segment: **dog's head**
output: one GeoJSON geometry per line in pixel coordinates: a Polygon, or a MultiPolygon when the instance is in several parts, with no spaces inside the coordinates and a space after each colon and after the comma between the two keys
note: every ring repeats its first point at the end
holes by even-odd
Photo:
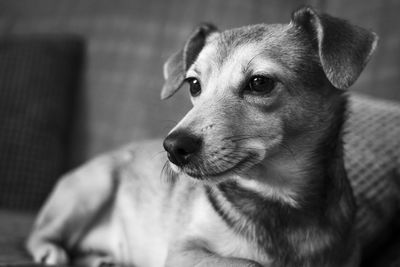
{"type": "Polygon", "coordinates": [[[293,12],[291,23],[284,25],[280,24],[270,25],[260,24],[219,32],[214,26],[207,24],[199,26],[188,39],[183,49],[170,57],[164,65],[164,74],[166,81],[161,94],[162,99],[170,97],[186,82],[189,86],[193,107],[179,123],[171,131],[164,141],[164,146],[174,169],[179,169],[193,177],[215,179],[231,174],[239,174],[256,166],[265,165],[278,155],[282,163],[285,153],[299,155],[319,139],[330,126],[336,112],[343,112],[339,108],[344,90],[353,84],[361,72],[376,46],[377,38],[374,33],[350,24],[342,20],[323,14],[319,14],[309,7],[305,7],[293,12]]]}

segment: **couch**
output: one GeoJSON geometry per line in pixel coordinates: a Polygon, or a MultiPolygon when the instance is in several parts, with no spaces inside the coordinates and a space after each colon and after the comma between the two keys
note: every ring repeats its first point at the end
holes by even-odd
{"type": "MultiPolygon", "coordinates": [[[[346,127],[346,163],[349,174],[353,177],[362,200],[369,203],[368,208],[360,213],[360,228],[364,238],[377,245],[365,253],[364,266],[398,266],[400,246],[397,242],[398,226],[395,219],[387,215],[398,208],[398,203],[386,200],[389,196],[399,194],[400,170],[400,106],[394,100],[400,100],[397,90],[399,66],[390,57],[397,52],[390,31],[375,15],[375,20],[368,20],[377,2],[354,1],[349,8],[345,1],[248,1],[232,0],[228,3],[220,1],[147,0],[145,5],[141,0],[96,1],[58,0],[17,1],[3,0],[0,4],[0,77],[0,219],[0,265],[24,264],[31,262],[23,247],[23,241],[30,229],[35,214],[60,175],[98,154],[132,141],[164,136],[173,125],[191,106],[183,89],[172,99],[161,103],[159,96],[162,80],[162,64],[169,54],[179,47],[195,25],[201,21],[213,21],[222,28],[260,22],[287,22],[293,9],[302,4],[310,4],[340,16],[343,11],[348,19],[377,31],[381,36],[380,48],[352,90],[370,95],[351,94],[350,120],[346,127]],[[382,229],[384,236],[368,235],[378,228],[382,229]],[[362,182],[362,177],[371,176],[370,184],[362,182]]],[[[397,16],[385,12],[386,20],[396,20],[397,16]]],[[[385,10],[395,10],[393,2],[388,3],[385,10]]]]}

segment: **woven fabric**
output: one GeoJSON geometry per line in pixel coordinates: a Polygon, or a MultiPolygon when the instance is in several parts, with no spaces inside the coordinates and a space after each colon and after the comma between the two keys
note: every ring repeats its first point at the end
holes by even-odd
{"type": "Polygon", "coordinates": [[[357,227],[360,234],[360,237],[364,244],[368,244],[384,231],[393,219],[399,207],[400,192],[399,188],[400,182],[400,105],[393,102],[373,99],[363,96],[355,95],[350,98],[350,113],[346,128],[345,141],[345,162],[351,184],[355,195],[358,208],[357,217],[357,227]]]}
{"type": "Polygon", "coordinates": [[[0,182],[0,207],[12,209],[35,209],[39,207],[52,187],[54,182],[65,169],[68,142],[72,95],[77,83],[83,49],[82,42],[75,36],[57,36],[45,37],[31,36],[19,37],[13,36],[7,38],[3,37],[0,41],[0,182]]]}

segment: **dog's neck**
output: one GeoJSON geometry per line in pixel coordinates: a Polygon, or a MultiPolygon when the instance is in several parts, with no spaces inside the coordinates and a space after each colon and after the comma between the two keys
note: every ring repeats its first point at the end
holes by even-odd
{"type": "Polygon", "coordinates": [[[309,255],[317,255],[316,250],[320,250],[338,257],[341,254],[328,250],[335,243],[341,243],[345,244],[344,239],[351,235],[354,211],[354,203],[344,167],[342,139],[342,128],[345,117],[346,102],[344,98],[334,110],[329,126],[312,143],[305,146],[298,145],[298,151],[285,152],[269,159],[269,163],[250,171],[246,177],[226,181],[221,183],[214,188],[207,190],[210,200],[214,207],[231,227],[250,238],[254,239],[271,254],[275,256],[284,264],[286,260],[293,259],[293,255],[298,255],[297,260],[305,259],[312,260],[309,255]],[[253,227],[243,226],[243,221],[240,216],[244,217],[246,221],[251,223],[253,227]],[[225,210],[228,205],[233,210],[225,210]],[[279,243],[286,246],[275,246],[279,243]],[[250,233],[247,229],[254,229],[250,233]],[[224,201],[230,205],[223,204],[224,201]]]}

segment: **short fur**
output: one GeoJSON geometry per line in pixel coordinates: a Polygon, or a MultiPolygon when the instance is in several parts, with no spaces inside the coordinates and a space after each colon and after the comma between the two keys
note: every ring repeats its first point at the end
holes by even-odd
{"type": "Polygon", "coordinates": [[[304,7],[294,12],[291,23],[286,25],[255,25],[219,32],[213,25],[205,24],[196,29],[181,50],[170,57],[163,68],[166,81],[161,94],[162,99],[170,97],[180,88],[187,78],[196,78],[201,85],[201,92],[192,98],[193,107],[168,135],[164,143],[170,163],[165,154],[158,154],[160,142],[133,145],[101,157],[67,175],[60,181],[39,215],[27,244],[28,249],[36,261],[48,264],[80,263],[85,266],[98,266],[103,263],[137,266],[227,266],[231,267],[288,266],[359,266],[359,246],[354,227],[355,204],[343,162],[342,130],[346,115],[347,98],[344,90],[354,83],[376,46],[377,38],[375,34],[340,20],[304,7]],[[275,87],[267,94],[255,94],[248,90],[249,79],[257,75],[272,77],[275,87]]]}

